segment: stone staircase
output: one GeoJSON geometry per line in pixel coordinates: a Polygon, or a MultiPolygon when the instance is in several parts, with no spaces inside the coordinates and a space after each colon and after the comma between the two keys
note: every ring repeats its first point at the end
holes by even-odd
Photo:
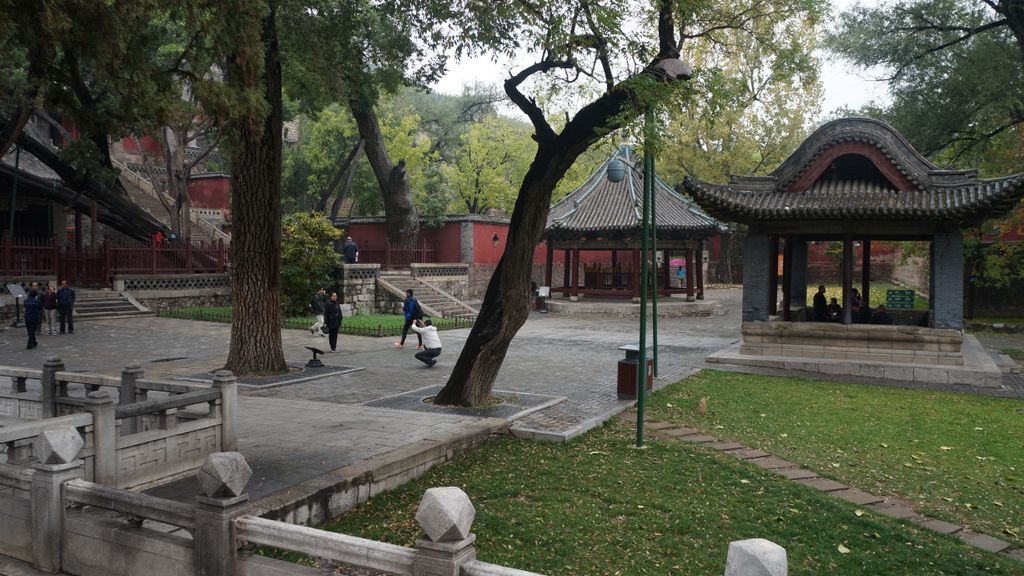
{"type": "MultiPolygon", "coordinates": [[[[133,170],[131,166],[113,159],[114,164],[120,171],[120,180],[133,203],[152,215],[162,223],[170,228],[170,217],[167,210],[160,201],[157,195],[166,195],[163,191],[156,188],[145,177],[133,170]]],[[[230,243],[230,236],[223,232],[215,225],[209,222],[193,211],[191,215],[192,224],[191,233],[192,240],[201,241],[211,241],[222,240],[226,243],[230,243]]],[[[173,199],[166,198],[169,203],[173,204],[173,199]]]]}
{"type": "Polygon", "coordinates": [[[104,319],[143,316],[152,316],[153,312],[141,305],[126,293],[106,290],[92,290],[76,289],[75,321],[85,320],[104,319]]]}
{"type": "Polygon", "coordinates": [[[407,289],[413,289],[414,295],[419,302],[425,314],[429,316],[474,321],[478,315],[478,311],[446,292],[414,277],[407,271],[383,271],[378,279],[378,285],[398,298],[404,298],[407,289]]]}

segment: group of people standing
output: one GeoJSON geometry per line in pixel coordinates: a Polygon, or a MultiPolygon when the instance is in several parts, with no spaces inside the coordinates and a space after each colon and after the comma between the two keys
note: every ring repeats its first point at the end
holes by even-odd
{"type": "MultiPolygon", "coordinates": [[[[879,305],[875,311],[871,310],[870,306],[863,303],[861,293],[854,287],[851,293],[851,315],[853,323],[888,325],[892,325],[894,321],[887,311],[884,305],[879,305]]],[[[834,296],[828,303],[825,296],[826,290],[825,285],[819,285],[817,293],[813,296],[813,320],[820,322],[843,322],[843,308],[834,296]]]]}
{"type": "Polygon", "coordinates": [[[38,346],[36,335],[41,334],[42,320],[46,319],[48,335],[57,335],[58,324],[60,336],[66,333],[74,334],[74,320],[73,316],[76,294],[65,279],[58,290],[52,284],[41,288],[37,282],[31,282],[23,303],[24,316],[28,337],[27,349],[32,349],[38,346]]]}
{"type": "Polygon", "coordinates": [[[312,298],[309,306],[317,321],[309,328],[312,335],[327,336],[331,351],[336,353],[338,335],[342,322],[343,317],[337,293],[331,292],[329,298],[325,289],[320,287],[312,298]]]}

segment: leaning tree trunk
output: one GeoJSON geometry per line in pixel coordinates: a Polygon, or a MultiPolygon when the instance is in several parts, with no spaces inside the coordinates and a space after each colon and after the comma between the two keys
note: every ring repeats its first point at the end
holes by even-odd
{"type": "Polygon", "coordinates": [[[419,234],[419,218],[413,203],[413,197],[403,159],[397,165],[393,165],[382,136],[378,119],[372,108],[352,99],[349,104],[360,135],[364,142],[366,157],[372,168],[383,196],[389,241],[395,244],[414,244],[419,234]]]}
{"type": "Polygon", "coordinates": [[[238,374],[260,374],[283,373],[286,369],[281,337],[279,286],[281,219],[280,195],[282,114],[281,67],[273,7],[264,20],[263,39],[265,43],[262,75],[254,74],[242,57],[231,61],[228,78],[231,83],[248,90],[262,89],[268,106],[263,117],[240,119],[235,127],[232,159],[233,185],[231,204],[234,231],[231,244],[232,266],[232,325],[230,347],[226,368],[238,374]]]}
{"type": "Polygon", "coordinates": [[[619,89],[609,93],[582,110],[559,135],[539,139],[537,152],[520,188],[510,223],[505,249],[501,259],[490,280],[480,312],[449,379],[436,398],[438,404],[470,406],[479,405],[488,397],[512,339],[528,317],[534,249],[540,240],[547,219],[553,190],[576,159],[603,135],[629,122],[639,112],[627,107],[627,94],[619,89]]]}

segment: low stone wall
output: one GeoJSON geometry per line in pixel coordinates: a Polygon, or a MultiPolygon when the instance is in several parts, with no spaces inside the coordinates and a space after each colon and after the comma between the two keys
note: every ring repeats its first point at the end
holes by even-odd
{"type": "Polygon", "coordinates": [[[131,293],[153,298],[164,297],[197,296],[230,293],[230,274],[191,274],[169,275],[115,275],[114,280],[114,291],[127,291],[131,293]]]}
{"type": "Polygon", "coordinates": [[[220,295],[190,296],[175,296],[153,297],[148,296],[143,293],[130,293],[138,302],[150,310],[154,312],[186,307],[223,307],[231,305],[231,298],[230,294],[220,295]]]}
{"type": "Polygon", "coordinates": [[[964,360],[961,350],[963,335],[961,331],[910,326],[896,326],[799,322],[744,322],[741,329],[742,337],[740,353],[746,355],[796,357],[951,366],[964,366],[964,360]]]}

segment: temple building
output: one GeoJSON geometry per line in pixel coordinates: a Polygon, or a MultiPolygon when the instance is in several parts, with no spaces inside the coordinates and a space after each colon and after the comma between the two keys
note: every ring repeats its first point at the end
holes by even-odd
{"type": "Polygon", "coordinates": [[[718,361],[919,381],[998,385],[998,370],[973,338],[963,334],[964,257],[961,230],[1011,210],[1024,192],[1024,173],[990,180],[978,178],[977,170],[947,170],[930,163],[888,124],[868,118],[847,118],[825,124],[805,140],[793,154],[768,176],[733,176],[727,185],[711,184],[688,177],[680,187],[714,217],[748,225],[743,264],[742,342],[739,348],[713,357],[718,361]],[[929,311],[910,325],[861,324],[853,307],[855,243],[861,248],[861,302],[870,302],[871,242],[880,240],[929,242],[929,311]],[[797,322],[815,319],[807,306],[807,262],[809,242],[833,241],[842,242],[842,312],[838,322],[797,322]],[[782,299],[778,304],[779,267],[781,271],[782,299]],[[776,265],[781,250],[782,265],[776,265]]]}

